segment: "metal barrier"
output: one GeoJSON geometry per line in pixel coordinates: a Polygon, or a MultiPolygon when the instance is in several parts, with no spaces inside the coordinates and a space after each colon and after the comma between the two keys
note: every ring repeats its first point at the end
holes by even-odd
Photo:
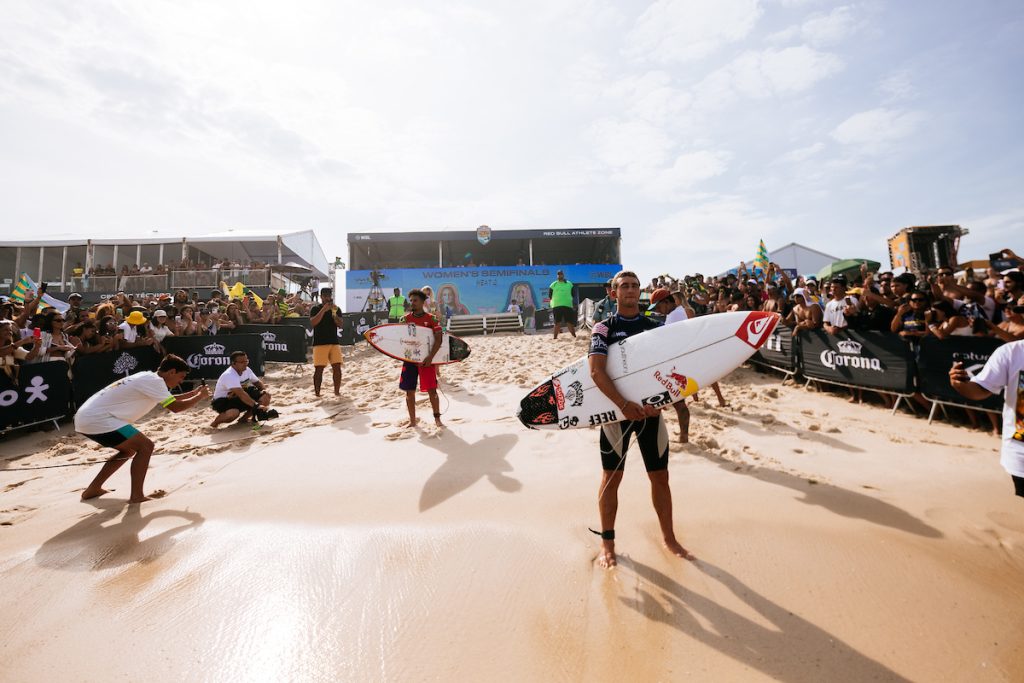
{"type": "Polygon", "coordinates": [[[72,278],[72,290],[80,292],[84,292],[113,293],[118,291],[118,276],[114,275],[110,276],[87,276],[79,278],[72,278]]]}
{"type": "Polygon", "coordinates": [[[270,286],[270,269],[262,268],[260,269],[221,269],[199,270],[176,270],[171,272],[170,289],[209,288],[217,288],[222,280],[230,285],[239,282],[248,286],[270,286]]]}

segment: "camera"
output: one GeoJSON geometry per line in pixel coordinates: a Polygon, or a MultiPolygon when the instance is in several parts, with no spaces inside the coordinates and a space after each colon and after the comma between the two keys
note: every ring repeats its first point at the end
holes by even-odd
{"type": "Polygon", "coordinates": [[[382,279],[386,279],[386,276],[383,272],[376,269],[372,269],[369,276],[374,286],[379,286],[382,279]]]}

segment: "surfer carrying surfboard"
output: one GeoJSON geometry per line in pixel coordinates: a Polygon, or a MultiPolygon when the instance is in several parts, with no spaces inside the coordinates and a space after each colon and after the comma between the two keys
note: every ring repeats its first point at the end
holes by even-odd
{"type": "Polygon", "coordinates": [[[424,311],[426,296],[422,290],[414,289],[408,293],[408,301],[411,311],[404,316],[404,323],[424,327],[433,331],[433,342],[427,355],[420,364],[404,361],[399,386],[405,392],[410,426],[415,426],[418,421],[416,415],[416,398],[417,380],[420,390],[428,393],[436,427],[442,427],[437,390],[437,374],[432,362],[441,345],[443,334],[440,324],[432,315],[424,311]]]}
{"type": "Polygon", "coordinates": [[[602,550],[597,562],[604,568],[616,565],[614,528],[618,504],[617,492],[621,481],[630,438],[636,436],[651,484],[653,504],[659,521],[665,547],[674,554],[685,559],[696,559],[676,539],[673,527],[671,494],[668,472],[668,434],[659,408],[630,401],[624,398],[607,372],[608,346],[661,325],[642,314],[639,307],[641,287],[639,278],[632,271],[622,271],[612,279],[619,312],[594,325],[588,357],[591,378],[602,393],[616,405],[626,421],[604,424],[601,429],[600,444],[603,473],[598,503],[601,523],[602,550]]]}

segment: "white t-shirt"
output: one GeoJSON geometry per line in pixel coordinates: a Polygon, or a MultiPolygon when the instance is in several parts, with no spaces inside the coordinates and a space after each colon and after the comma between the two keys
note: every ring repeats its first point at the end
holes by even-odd
{"type": "Polygon", "coordinates": [[[680,306],[676,306],[666,317],[665,322],[666,325],[687,320],[688,316],[684,307],[680,306]]]}
{"type": "Polygon", "coordinates": [[[1016,341],[1007,343],[996,349],[983,368],[972,380],[991,393],[998,394],[1000,390],[1004,390],[1004,397],[1001,464],[1006,471],[1015,476],[1024,477],[1024,341],[1016,341]]]}
{"type": "Polygon", "coordinates": [[[125,342],[130,343],[135,343],[138,338],[138,332],[136,327],[126,322],[122,322],[117,329],[121,330],[125,342]]]}
{"type": "Polygon", "coordinates": [[[168,336],[175,336],[171,330],[166,324],[158,327],[150,323],[149,326],[150,334],[157,342],[161,342],[168,336]]]}
{"type": "Polygon", "coordinates": [[[823,315],[823,322],[836,327],[846,328],[848,325],[844,312],[845,308],[852,303],[856,308],[859,308],[859,302],[857,298],[848,295],[839,301],[831,299],[825,304],[823,315]]]}
{"type": "Polygon", "coordinates": [[[245,389],[259,380],[256,374],[248,367],[240,374],[235,371],[233,367],[229,367],[218,379],[213,396],[214,399],[228,397],[231,393],[231,389],[238,388],[245,389]]]}
{"type": "Polygon", "coordinates": [[[147,371],[134,374],[116,381],[92,396],[80,407],[75,416],[75,428],[79,433],[96,435],[114,431],[141,418],[157,404],[166,407],[175,401],[163,379],[154,372],[147,371]]]}

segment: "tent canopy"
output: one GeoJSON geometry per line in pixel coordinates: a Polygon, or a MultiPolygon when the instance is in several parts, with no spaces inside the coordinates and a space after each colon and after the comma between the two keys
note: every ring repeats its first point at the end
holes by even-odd
{"type": "Polygon", "coordinates": [[[843,259],[834,262],[822,268],[817,274],[818,280],[825,280],[839,275],[843,275],[849,278],[859,273],[861,265],[866,263],[869,271],[877,272],[880,267],[880,263],[869,259],[843,259]]]}

